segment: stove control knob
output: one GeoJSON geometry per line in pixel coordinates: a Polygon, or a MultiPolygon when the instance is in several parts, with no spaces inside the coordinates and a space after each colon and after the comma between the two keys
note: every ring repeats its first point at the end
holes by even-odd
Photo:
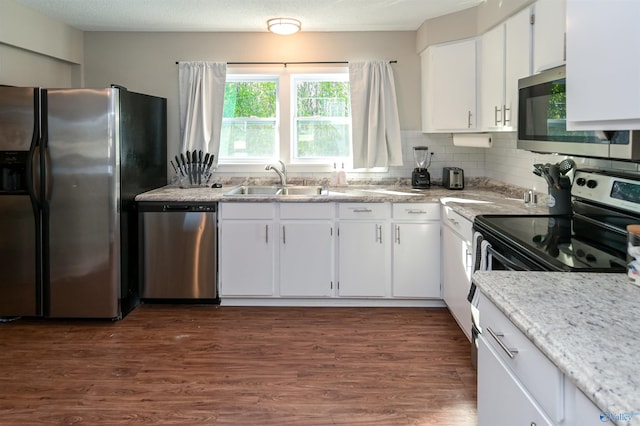
{"type": "Polygon", "coordinates": [[[587,260],[585,261],[592,263],[596,263],[597,261],[597,259],[595,255],[591,254],[587,254],[585,259],[587,260]]]}
{"type": "Polygon", "coordinates": [[[591,179],[586,182],[587,187],[592,189],[596,187],[598,183],[597,182],[597,181],[591,179]]]}
{"type": "Polygon", "coordinates": [[[586,183],[586,179],[582,177],[581,177],[576,180],[576,185],[580,186],[584,186],[586,183]]]}

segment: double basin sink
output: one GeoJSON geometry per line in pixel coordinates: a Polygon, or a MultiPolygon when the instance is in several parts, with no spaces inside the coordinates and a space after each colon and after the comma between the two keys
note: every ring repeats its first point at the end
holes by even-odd
{"type": "Polygon", "coordinates": [[[289,196],[302,195],[306,196],[315,195],[319,196],[324,195],[328,195],[328,188],[321,186],[313,186],[302,185],[298,186],[294,185],[290,186],[263,186],[258,185],[254,186],[240,186],[232,189],[224,194],[226,196],[289,196]]]}

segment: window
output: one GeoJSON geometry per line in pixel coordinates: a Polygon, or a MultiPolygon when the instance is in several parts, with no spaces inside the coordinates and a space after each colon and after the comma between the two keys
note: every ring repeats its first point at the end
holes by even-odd
{"type": "Polygon", "coordinates": [[[351,117],[348,74],[333,74],[312,76],[302,75],[292,77],[292,103],[295,107],[292,116],[292,159],[294,163],[307,162],[330,162],[336,160],[343,160],[351,158],[351,117]]]}
{"type": "Polygon", "coordinates": [[[277,157],[278,153],[278,102],[278,76],[233,76],[226,79],[224,105],[219,158],[221,162],[253,162],[260,161],[265,162],[277,157]]]}
{"type": "Polygon", "coordinates": [[[309,72],[308,68],[299,72],[286,68],[276,73],[260,73],[246,69],[228,70],[226,83],[219,160],[222,165],[239,165],[262,164],[283,160],[286,164],[319,165],[323,171],[332,168],[334,163],[351,164],[351,115],[348,73],[345,68],[309,72]]]}

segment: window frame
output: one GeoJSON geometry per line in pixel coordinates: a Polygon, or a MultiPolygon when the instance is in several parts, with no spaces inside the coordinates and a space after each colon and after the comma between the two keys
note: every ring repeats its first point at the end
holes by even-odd
{"type": "MultiPolygon", "coordinates": [[[[262,67],[250,66],[234,66],[227,69],[227,81],[250,80],[267,77],[276,77],[278,81],[277,88],[277,104],[276,131],[277,137],[276,156],[272,159],[262,159],[235,161],[219,161],[217,172],[226,173],[263,173],[265,164],[277,163],[279,159],[284,161],[289,171],[294,172],[332,172],[334,160],[318,161],[293,162],[293,139],[295,122],[292,111],[295,105],[292,98],[292,86],[295,76],[301,76],[344,75],[348,82],[348,67],[344,65],[334,66],[323,66],[293,65],[283,66],[279,65],[262,67]]],[[[345,161],[345,168],[350,169],[352,164],[352,159],[345,161]]],[[[339,169],[341,164],[337,164],[339,169]]]]}

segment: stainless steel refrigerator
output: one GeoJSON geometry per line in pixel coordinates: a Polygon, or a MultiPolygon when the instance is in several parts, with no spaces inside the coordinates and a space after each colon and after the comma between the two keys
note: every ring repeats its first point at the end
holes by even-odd
{"type": "Polygon", "coordinates": [[[123,318],[139,301],[138,222],[134,197],[139,193],[166,185],[166,99],[130,92],[121,86],[102,89],[55,89],[0,87],[0,317],[28,316],[66,318],[123,318]]]}

